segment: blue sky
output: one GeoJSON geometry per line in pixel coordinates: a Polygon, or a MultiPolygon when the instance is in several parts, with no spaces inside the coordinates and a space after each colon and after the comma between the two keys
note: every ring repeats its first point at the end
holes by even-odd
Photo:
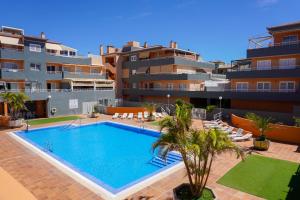
{"type": "Polygon", "coordinates": [[[119,47],[129,40],[136,40],[142,43],[146,41],[150,44],[159,44],[168,45],[170,40],[177,41],[180,48],[189,49],[200,53],[205,60],[214,60],[219,59],[227,61],[245,57],[249,37],[266,34],[265,27],[293,21],[300,21],[300,0],[294,0],[133,0],[107,1],[93,0],[75,1],[67,0],[63,1],[55,0],[42,1],[38,0],[14,1],[1,1],[1,10],[0,25],[13,26],[23,28],[28,35],[38,35],[41,31],[45,32],[47,37],[78,49],[83,55],[88,52],[97,53],[99,44],[112,44],[119,47]]]}

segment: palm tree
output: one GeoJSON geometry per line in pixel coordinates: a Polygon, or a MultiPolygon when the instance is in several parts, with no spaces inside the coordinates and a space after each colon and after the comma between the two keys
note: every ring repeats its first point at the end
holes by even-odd
{"type": "Polygon", "coordinates": [[[191,122],[191,116],[185,113],[190,113],[191,107],[187,104],[176,104],[176,114],[174,118],[170,117],[164,118],[160,123],[160,129],[165,131],[153,145],[153,150],[158,149],[160,154],[165,158],[170,151],[178,151],[181,155],[186,169],[192,196],[196,198],[201,197],[203,191],[206,185],[211,169],[213,161],[217,155],[227,151],[232,151],[236,153],[238,157],[243,155],[242,151],[228,138],[226,133],[220,131],[215,129],[208,130],[194,130],[190,128],[191,122]]]}
{"type": "Polygon", "coordinates": [[[152,103],[145,103],[144,106],[146,110],[147,110],[149,114],[148,118],[149,120],[153,120],[153,112],[157,111],[156,110],[156,104],[152,103]]]}
{"type": "Polygon", "coordinates": [[[270,130],[271,130],[271,124],[272,118],[268,117],[268,118],[257,115],[253,113],[247,113],[246,116],[247,119],[252,120],[257,129],[260,131],[260,135],[259,140],[263,141],[267,139],[266,132],[270,130]]]}
{"type": "Polygon", "coordinates": [[[18,117],[19,112],[24,109],[26,109],[25,103],[28,99],[29,101],[29,97],[23,93],[16,93],[7,92],[0,94],[0,95],[5,103],[7,103],[8,106],[10,111],[10,114],[13,120],[17,119],[18,117]]]}

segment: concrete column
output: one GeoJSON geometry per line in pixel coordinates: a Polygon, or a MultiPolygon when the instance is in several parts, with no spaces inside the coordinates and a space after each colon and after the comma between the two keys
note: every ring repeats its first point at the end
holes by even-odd
{"type": "Polygon", "coordinates": [[[96,82],[94,80],[94,92],[96,89],[96,82]]]}
{"type": "Polygon", "coordinates": [[[71,91],[73,91],[73,81],[70,82],[71,91]]]}

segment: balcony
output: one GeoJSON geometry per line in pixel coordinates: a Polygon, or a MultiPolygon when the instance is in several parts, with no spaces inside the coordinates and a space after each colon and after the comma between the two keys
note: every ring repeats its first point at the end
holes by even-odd
{"type": "Polygon", "coordinates": [[[170,56],[168,57],[160,57],[156,58],[139,60],[135,61],[127,61],[123,62],[123,67],[126,68],[133,68],[153,66],[170,65],[182,65],[194,67],[203,68],[214,68],[215,66],[214,64],[206,62],[197,61],[197,60],[184,57],[180,56],[170,56]]]}
{"type": "Polygon", "coordinates": [[[68,89],[54,89],[50,90],[44,89],[26,89],[8,90],[4,90],[0,91],[0,93],[3,92],[23,92],[30,97],[30,100],[46,100],[48,99],[49,95],[51,95],[51,99],[57,99],[55,100],[72,98],[81,99],[88,99],[94,97],[110,96],[112,99],[114,96],[114,89],[110,88],[102,88],[97,90],[89,89],[72,90],[68,89]]]}
{"type": "Polygon", "coordinates": [[[193,89],[179,89],[173,88],[175,89],[163,88],[142,88],[136,89],[132,88],[128,88],[123,90],[123,95],[138,96],[159,96],[164,97],[168,94],[175,97],[179,97],[200,98],[214,98],[218,99],[220,95],[225,99],[230,99],[253,100],[264,100],[268,101],[272,100],[283,101],[296,101],[300,102],[300,90],[270,90],[267,92],[263,90],[248,90],[244,91],[233,89],[221,89],[218,91],[209,91],[193,89]]]}
{"type": "Polygon", "coordinates": [[[8,48],[0,48],[0,58],[5,59],[20,60],[24,60],[24,52],[25,51],[16,49],[8,48]]]}
{"type": "Polygon", "coordinates": [[[225,76],[229,79],[239,79],[258,78],[284,78],[282,77],[291,78],[299,78],[300,76],[300,66],[272,66],[272,67],[261,69],[254,68],[250,67],[246,68],[240,68],[229,70],[225,76]]]}
{"type": "Polygon", "coordinates": [[[71,64],[86,65],[91,65],[91,59],[90,57],[76,56],[66,56],[54,54],[48,53],[46,53],[46,62],[51,63],[71,64]]]}
{"type": "Polygon", "coordinates": [[[63,78],[66,79],[71,78],[92,79],[105,79],[105,75],[104,75],[100,73],[92,73],[76,72],[72,72],[64,71],[63,74],[63,78]]]}
{"type": "Polygon", "coordinates": [[[186,74],[186,73],[179,74],[175,73],[171,73],[149,74],[138,74],[137,72],[137,74],[130,76],[129,80],[130,82],[149,81],[169,80],[200,80],[204,81],[206,80],[210,80],[214,78],[219,79],[225,79],[226,77],[225,75],[221,75],[205,73],[186,74]]]}
{"type": "Polygon", "coordinates": [[[1,79],[20,80],[24,80],[25,78],[24,70],[22,69],[13,69],[1,68],[0,73],[1,73],[0,75],[1,79]]]}
{"type": "Polygon", "coordinates": [[[300,54],[300,40],[289,42],[276,43],[272,43],[271,39],[273,39],[270,37],[265,37],[265,41],[264,38],[254,38],[249,40],[249,48],[247,51],[247,58],[260,57],[272,56],[281,55],[296,54],[300,54]]]}

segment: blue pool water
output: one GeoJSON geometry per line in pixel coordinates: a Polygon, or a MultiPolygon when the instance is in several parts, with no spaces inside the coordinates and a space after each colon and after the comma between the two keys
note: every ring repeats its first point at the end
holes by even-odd
{"type": "Polygon", "coordinates": [[[66,126],[54,127],[32,130],[27,132],[23,131],[17,132],[19,136],[43,150],[49,149],[48,153],[71,167],[98,184],[115,193],[128,186],[162,169],[148,162],[153,158],[153,153],[150,147],[160,134],[158,132],[131,127],[109,122],[102,123],[94,124],[71,128],[66,126]]]}

